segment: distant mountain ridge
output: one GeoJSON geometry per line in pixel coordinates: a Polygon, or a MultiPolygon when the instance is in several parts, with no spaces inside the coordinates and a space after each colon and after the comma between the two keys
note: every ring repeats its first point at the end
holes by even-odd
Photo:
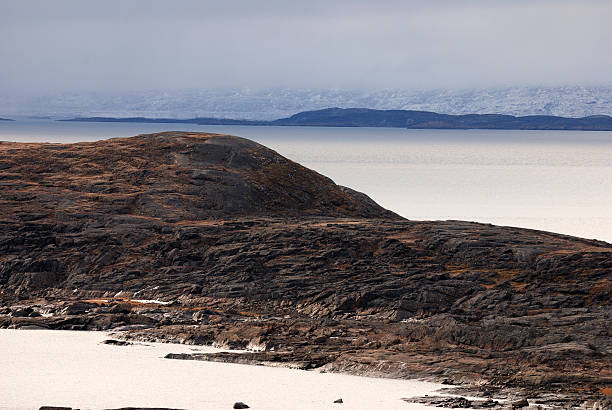
{"type": "Polygon", "coordinates": [[[218,118],[203,118],[181,119],[133,117],[129,118],[95,117],[76,118],[64,121],[97,122],[169,123],[186,123],[204,125],[247,125],[288,126],[359,127],[385,127],[419,129],[492,129],[537,130],[591,130],[608,131],[612,130],[612,117],[605,115],[597,115],[579,118],[573,118],[538,115],[517,117],[512,115],[490,114],[472,114],[460,115],[442,114],[425,111],[401,110],[378,110],[363,108],[335,108],[301,112],[286,118],[269,121],[245,120],[218,118]]]}
{"type": "Polygon", "coordinates": [[[329,107],[363,107],[380,110],[396,109],[437,112],[457,115],[495,113],[518,116],[535,115],[548,115],[568,117],[582,117],[599,114],[612,114],[612,85],[595,86],[558,86],[554,87],[524,86],[454,89],[436,89],[414,90],[397,88],[373,89],[270,88],[255,89],[245,88],[128,91],[70,92],[33,96],[13,96],[0,93],[0,113],[9,117],[20,116],[91,117],[95,116],[106,117],[193,118],[197,117],[269,120],[287,117],[298,112],[323,109],[329,107]]]}

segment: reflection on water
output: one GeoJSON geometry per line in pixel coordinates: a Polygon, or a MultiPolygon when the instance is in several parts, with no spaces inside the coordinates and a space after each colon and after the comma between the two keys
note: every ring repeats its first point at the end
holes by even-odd
{"type": "Polygon", "coordinates": [[[0,122],[0,139],[18,141],[74,142],[175,129],[233,134],[253,139],[276,150],[286,156],[332,178],[335,182],[365,192],[382,205],[410,219],[460,219],[546,230],[612,242],[612,132],[555,131],[455,130],[413,130],[377,128],[259,127],[235,126],[202,126],[186,124],[75,123],[43,120],[0,122]]]}

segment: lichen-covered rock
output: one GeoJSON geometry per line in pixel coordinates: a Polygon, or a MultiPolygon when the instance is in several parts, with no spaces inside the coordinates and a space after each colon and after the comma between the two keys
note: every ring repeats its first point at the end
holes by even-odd
{"type": "MultiPolygon", "coordinates": [[[[0,155],[4,162],[0,174],[0,221],[88,221],[93,229],[97,224],[114,225],[142,224],[152,217],[167,221],[193,220],[260,215],[295,216],[311,215],[324,216],[400,218],[381,207],[364,194],[337,185],[328,178],[287,159],[270,149],[250,140],[226,135],[177,132],[167,132],[78,144],[44,144],[0,143],[0,155]]],[[[61,266],[38,266],[33,272],[57,272],[61,266]]],[[[54,282],[54,276],[32,279],[46,285],[54,282]]]]}

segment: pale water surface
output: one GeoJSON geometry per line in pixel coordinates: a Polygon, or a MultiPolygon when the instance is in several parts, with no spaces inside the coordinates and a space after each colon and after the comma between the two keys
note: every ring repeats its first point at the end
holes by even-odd
{"type": "Polygon", "coordinates": [[[330,177],[337,183],[365,192],[383,206],[411,219],[420,220],[458,219],[546,230],[612,242],[612,132],[471,130],[412,130],[384,128],[262,127],[238,126],[203,126],[183,124],[80,123],[45,120],[25,120],[12,122],[0,122],[0,140],[66,142],[86,141],[168,130],[185,130],[231,134],[253,139],[276,150],[283,155],[330,177]]]}
{"type": "Polygon", "coordinates": [[[445,385],[420,381],[367,378],[354,376],[258,366],[164,359],[169,352],[218,351],[212,348],[170,344],[142,344],[130,346],[119,346],[99,344],[109,336],[102,332],[89,332],[34,330],[10,330],[2,329],[0,335],[0,409],[37,409],[42,405],[70,406],[85,409],[117,408],[130,406],[183,408],[188,409],[231,409],[235,401],[243,401],[255,409],[337,409],[341,406],[332,402],[342,397],[345,409],[426,409],[423,405],[405,403],[401,398],[431,394],[445,385]]]}

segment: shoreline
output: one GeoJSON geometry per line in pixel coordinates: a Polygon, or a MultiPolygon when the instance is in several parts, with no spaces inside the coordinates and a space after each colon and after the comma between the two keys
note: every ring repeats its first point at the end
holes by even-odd
{"type": "MultiPolygon", "coordinates": [[[[256,369],[284,370],[298,373],[285,373],[283,378],[297,377],[301,374],[322,375],[340,378],[353,387],[364,383],[370,387],[374,381],[378,383],[399,383],[412,393],[383,400],[385,408],[418,409],[457,407],[474,409],[489,408],[497,409],[518,408],[534,405],[539,409],[576,408],[598,409],[606,403],[599,398],[589,400],[570,398],[558,393],[552,393],[536,395],[515,388],[497,389],[492,390],[478,381],[465,382],[455,386],[433,375],[407,378],[379,372],[356,372],[352,369],[320,368],[311,370],[295,367],[291,363],[279,364],[255,361],[228,361],[206,358],[227,353],[238,356],[247,355],[251,352],[247,350],[238,351],[208,346],[146,340],[130,337],[129,331],[82,331],[35,329],[0,329],[0,346],[8,353],[19,353],[6,348],[7,340],[17,338],[21,344],[29,346],[43,338],[45,353],[38,354],[37,368],[27,370],[28,377],[34,376],[32,383],[36,384],[36,373],[43,372],[48,377],[49,373],[57,371],[77,375],[71,368],[67,369],[61,364],[71,359],[58,354],[55,344],[71,341],[69,348],[76,353],[82,367],[85,357],[88,365],[80,370],[88,373],[91,367],[97,368],[96,357],[86,357],[96,350],[103,349],[112,356],[120,353],[122,366],[142,371],[142,352],[149,351],[146,355],[162,368],[164,361],[186,363],[181,373],[192,378],[198,362],[213,365],[215,369],[229,369],[233,373],[250,373],[256,369]],[[51,369],[43,356],[53,352],[53,362],[60,363],[57,370],[51,369]]],[[[59,397],[35,404],[31,403],[22,407],[63,406],[67,408],[94,409],[128,406],[135,409],[162,408],[154,400],[164,401],[163,409],[194,409],[199,408],[173,404],[168,399],[149,394],[146,402],[140,402],[127,398],[124,391],[118,391],[105,402],[95,401],[82,401],[84,396],[77,394],[75,399],[62,396],[56,388],[45,391],[45,387],[41,386],[45,397],[59,397]],[[114,400],[117,396],[123,397],[121,402],[114,400]]],[[[294,408],[314,409],[335,408],[336,402],[315,401],[305,404],[304,398],[292,397],[294,408]]],[[[287,404],[272,403],[279,398],[267,397],[262,405],[262,398],[250,397],[248,403],[254,408],[278,409],[286,408],[287,404]]],[[[338,393],[343,402],[354,408],[370,408],[371,403],[364,403],[363,398],[358,401],[346,394],[338,393]]],[[[0,408],[21,408],[22,403],[8,402],[0,400],[0,408]]],[[[9,365],[4,367],[12,378],[16,374],[10,365],[19,366],[18,360],[9,360],[9,365]]],[[[207,403],[217,408],[231,408],[231,399],[222,403],[207,403]]],[[[80,387],[84,389],[96,389],[91,384],[93,379],[87,379],[80,387]]],[[[3,385],[16,389],[17,382],[4,380],[3,385]]],[[[132,382],[129,386],[129,393],[135,388],[132,382]]],[[[206,388],[218,389],[210,384],[206,388]]],[[[98,374],[101,381],[104,374],[98,374]]],[[[329,387],[330,380],[324,383],[329,387]]],[[[223,383],[222,377],[217,381],[223,383]]],[[[155,372],[151,367],[147,370],[155,372]]],[[[238,393],[236,401],[241,397],[238,393]]]]}
{"type": "MultiPolygon", "coordinates": [[[[136,324],[119,326],[113,325],[110,329],[100,331],[80,330],[74,332],[81,334],[95,333],[102,339],[110,339],[109,345],[118,349],[143,346],[154,344],[167,347],[163,355],[158,357],[169,361],[215,363],[228,365],[237,364],[254,367],[265,367],[306,371],[306,373],[325,373],[388,380],[417,380],[440,384],[443,390],[411,397],[410,402],[421,404],[437,404],[444,407],[460,405],[469,408],[506,408],[504,403],[518,403],[527,398],[530,403],[535,403],[544,408],[583,408],[605,400],[605,396],[595,397],[589,401],[589,395],[571,393],[571,389],[555,387],[555,376],[536,377],[533,384],[508,384],[505,377],[497,380],[481,375],[467,373],[444,359],[445,354],[419,357],[418,352],[412,361],[408,355],[395,359],[372,349],[356,356],[349,351],[338,350],[331,362],[318,359],[306,350],[271,350],[258,337],[242,340],[234,338],[203,341],[201,337],[200,326],[188,325],[174,325],[158,327],[136,324]],[[497,401],[499,406],[489,403],[482,407],[486,402],[497,401]],[[456,401],[446,401],[449,395],[456,401]]],[[[105,298],[93,301],[98,306],[108,306],[117,311],[145,314],[162,309],[177,318],[176,313],[184,309],[183,304],[174,302],[156,303],[142,303],[124,299],[105,298]]],[[[75,327],[79,316],[55,317],[46,313],[39,317],[25,317],[15,323],[21,328],[9,330],[18,331],[73,333],[71,330],[56,330],[44,329],[45,323],[75,327]]],[[[83,304],[93,303],[89,301],[54,301],[75,314],[74,307],[84,309],[83,304]]],[[[227,330],[239,333],[242,325],[234,322],[227,330]]],[[[600,381],[594,380],[589,383],[585,377],[579,384],[605,383],[603,375],[600,381]]],[[[467,356],[458,355],[456,359],[460,361],[469,360],[467,356]]],[[[115,319],[128,319],[125,313],[115,319]]],[[[83,323],[92,320],[82,316],[83,323]]],[[[351,326],[360,326],[356,322],[351,326]]]]}
{"type": "MultiPolygon", "coordinates": [[[[342,398],[345,406],[352,408],[366,408],[374,403],[385,405],[389,408],[428,408],[416,406],[404,406],[404,398],[419,398],[429,394],[452,397],[436,391],[444,385],[417,380],[376,379],[351,375],[316,372],[301,372],[293,369],[219,363],[188,362],[162,358],[169,351],[188,352],[196,348],[201,351],[215,351],[219,349],[164,343],[151,343],[123,346],[102,343],[113,335],[106,332],[34,330],[0,330],[0,344],[6,353],[21,354],[43,348],[37,356],[38,368],[29,368],[17,358],[11,359],[3,367],[12,379],[0,374],[3,386],[11,389],[11,393],[0,398],[0,407],[59,405],[76,408],[143,407],[163,406],[171,408],[231,408],[233,402],[243,401],[253,408],[280,409],[293,402],[292,408],[335,408],[332,398],[342,398]],[[203,385],[201,380],[179,387],[189,379],[196,379],[207,373],[206,391],[215,391],[219,398],[208,398],[199,404],[208,407],[184,406],[188,402],[196,403],[200,394],[195,390],[189,395],[186,390],[203,385]],[[28,403],[8,402],[19,396],[20,377],[31,377],[28,389],[37,388],[43,391],[30,396],[28,403]],[[137,373],[143,375],[144,379],[159,385],[165,385],[165,397],[150,388],[136,388],[141,382],[129,375],[137,373]],[[294,383],[306,383],[307,387],[292,393],[275,391],[274,381],[286,379],[288,387],[294,383]],[[50,385],[38,385],[45,378],[63,374],[65,379],[50,385]],[[108,377],[119,379],[129,378],[130,382],[122,389],[119,383],[101,384],[108,377]],[[318,395],[329,399],[313,397],[308,403],[308,391],[313,385],[318,385],[318,395]],[[241,387],[233,383],[229,390],[223,387],[230,379],[234,381],[242,379],[250,382],[241,387]],[[398,394],[404,391],[404,396],[375,398],[373,391],[383,389],[378,394],[398,394]],[[28,345],[14,352],[6,348],[13,342],[28,345]],[[82,380],[80,386],[65,387],[75,376],[82,380]],[[144,390],[147,398],[140,394],[130,400],[131,393],[144,390]],[[357,393],[366,386],[371,386],[369,394],[357,393]],[[144,375],[143,371],[158,373],[154,378],[144,375]],[[258,397],[252,393],[266,390],[265,385],[269,391],[258,397]],[[88,391],[97,391],[96,395],[87,400],[88,391]],[[114,391],[110,396],[100,394],[102,390],[114,391]],[[97,369],[97,375],[87,375],[93,369],[97,369]],[[169,377],[164,377],[163,370],[172,373],[169,377]],[[72,359],[62,355],[71,353],[72,359]],[[188,396],[181,399],[177,394],[188,396]],[[369,398],[369,402],[358,401],[369,398]],[[178,378],[173,384],[171,378],[178,378]],[[266,376],[270,382],[263,381],[266,376]],[[68,394],[61,392],[68,389],[68,394]]],[[[7,361],[5,356],[0,358],[0,362],[7,361]]]]}

